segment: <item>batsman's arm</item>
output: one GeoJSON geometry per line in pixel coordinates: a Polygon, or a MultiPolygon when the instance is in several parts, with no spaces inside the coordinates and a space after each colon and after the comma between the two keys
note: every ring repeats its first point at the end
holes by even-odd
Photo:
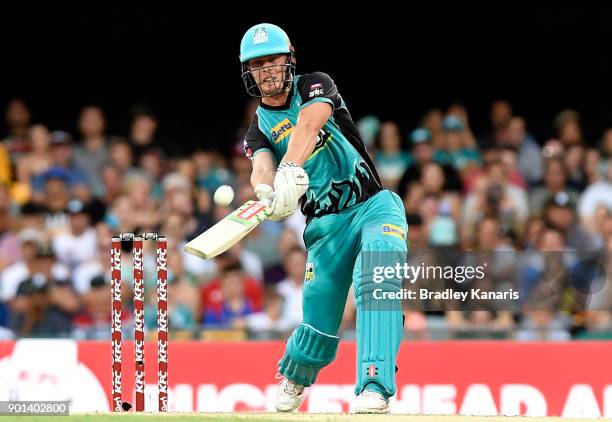
{"type": "Polygon", "coordinates": [[[293,162],[299,166],[303,166],[305,162],[314,151],[318,135],[324,125],[330,117],[332,113],[332,108],[330,104],[323,102],[316,102],[302,109],[298,116],[298,119],[289,141],[287,150],[281,162],[293,162]]]}
{"type": "Polygon", "coordinates": [[[273,184],[276,168],[276,164],[273,155],[267,151],[262,151],[254,155],[252,162],[253,168],[251,175],[250,180],[253,187],[254,188],[261,184],[272,186],[273,184]]]}

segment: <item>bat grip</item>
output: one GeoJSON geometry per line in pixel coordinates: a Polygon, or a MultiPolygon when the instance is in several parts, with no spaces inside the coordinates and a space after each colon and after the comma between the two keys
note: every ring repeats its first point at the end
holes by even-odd
{"type": "Polygon", "coordinates": [[[264,199],[260,201],[261,203],[268,207],[271,206],[272,201],[273,199],[273,195],[272,197],[264,199]]]}

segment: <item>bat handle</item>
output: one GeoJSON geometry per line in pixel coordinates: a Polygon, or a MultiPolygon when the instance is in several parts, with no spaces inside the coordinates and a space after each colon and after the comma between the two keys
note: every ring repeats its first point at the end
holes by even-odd
{"type": "Polygon", "coordinates": [[[268,207],[272,205],[271,204],[273,199],[273,197],[269,197],[271,198],[267,198],[260,201],[263,204],[268,207]]]}

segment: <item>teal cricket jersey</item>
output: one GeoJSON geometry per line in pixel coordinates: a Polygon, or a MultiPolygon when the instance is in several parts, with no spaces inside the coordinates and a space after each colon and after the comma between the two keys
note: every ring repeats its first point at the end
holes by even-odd
{"type": "Polygon", "coordinates": [[[316,102],[327,102],[333,109],[332,115],[320,131],[314,151],[304,164],[304,168],[309,177],[309,188],[301,201],[301,211],[308,219],[338,212],[351,206],[366,200],[381,190],[380,180],[373,163],[368,155],[361,137],[333,80],[326,73],[316,72],[309,74],[296,76],[286,104],[282,106],[271,106],[261,103],[247,132],[244,139],[245,154],[250,158],[263,151],[271,152],[278,164],[284,156],[299,113],[305,107],[316,102]]]}

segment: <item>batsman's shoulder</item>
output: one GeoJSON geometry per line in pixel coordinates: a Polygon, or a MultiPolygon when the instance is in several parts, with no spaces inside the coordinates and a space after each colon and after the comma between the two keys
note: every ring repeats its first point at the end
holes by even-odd
{"type": "Polygon", "coordinates": [[[320,71],[316,71],[311,73],[300,75],[298,82],[298,86],[305,86],[318,83],[322,83],[326,85],[333,84],[334,82],[332,78],[327,73],[320,71]]]}

